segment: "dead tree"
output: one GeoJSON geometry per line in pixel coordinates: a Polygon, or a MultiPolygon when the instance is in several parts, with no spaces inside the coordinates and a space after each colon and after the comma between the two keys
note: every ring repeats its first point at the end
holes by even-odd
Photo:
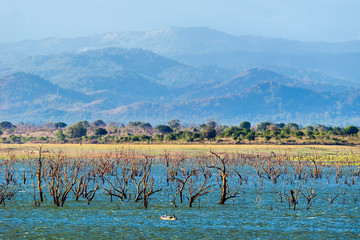
{"type": "Polygon", "coordinates": [[[92,170],[90,167],[86,172],[85,169],[86,165],[85,162],[79,159],[79,160],[76,161],[76,170],[78,173],[76,179],[76,185],[75,183],[71,190],[74,194],[75,198],[75,201],[78,201],[81,195],[83,197],[85,185],[86,179],[86,178],[90,178],[90,175],[92,170]]]}
{"type": "Polygon", "coordinates": [[[84,188],[84,194],[83,194],[87,201],[87,205],[90,205],[90,202],[94,199],[96,192],[99,188],[99,186],[98,182],[94,183],[94,187],[93,188],[89,188],[89,186],[90,180],[89,177],[85,183],[84,188]]]}
{"type": "Polygon", "coordinates": [[[229,160],[228,156],[227,156],[223,158],[213,152],[211,152],[220,162],[220,164],[215,164],[207,167],[209,168],[213,168],[218,170],[219,172],[218,179],[218,183],[219,187],[221,190],[221,197],[219,203],[220,204],[225,204],[225,202],[229,199],[237,197],[237,196],[241,191],[240,187],[236,187],[231,190],[230,189],[228,181],[229,173],[232,171],[228,169],[229,165],[228,160],[229,162],[229,160]]]}
{"type": "Polygon", "coordinates": [[[38,207],[40,206],[40,202],[36,197],[36,187],[34,182],[33,185],[33,192],[26,190],[28,189],[22,189],[26,192],[33,198],[34,202],[34,207],[38,207]]]}
{"type": "Polygon", "coordinates": [[[174,171],[170,171],[170,179],[171,181],[175,181],[178,185],[178,189],[176,193],[172,202],[175,207],[177,207],[176,203],[176,199],[179,194],[180,203],[183,203],[183,191],[185,187],[186,184],[191,177],[192,176],[196,174],[196,170],[192,168],[194,167],[188,163],[186,166],[181,166],[180,169],[179,173],[178,173],[174,171]]]}
{"type": "Polygon", "coordinates": [[[338,193],[333,197],[331,193],[329,193],[329,196],[328,201],[331,205],[335,200],[340,194],[341,192],[341,189],[339,189],[339,193],[338,193]]]}
{"type": "Polygon", "coordinates": [[[211,189],[211,185],[209,185],[209,182],[206,173],[199,176],[198,174],[199,170],[196,170],[196,174],[191,175],[191,177],[188,182],[188,202],[190,209],[192,206],[194,201],[198,198],[200,199],[200,197],[209,193],[213,191],[213,189],[211,189]],[[196,183],[194,179],[194,177],[203,178],[203,180],[199,179],[198,182],[199,182],[198,185],[196,183]]]}
{"type": "Polygon", "coordinates": [[[155,180],[153,176],[151,176],[151,172],[152,160],[148,159],[148,157],[144,157],[146,158],[144,165],[144,171],[142,183],[143,203],[145,210],[148,206],[148,204],[150,199],[149,197],[154,194],[161,191],[162,190],[161,188],[157,189],[154,189],[155,185],[155,180]]]}
{"type": "Polygon", "coordinates": [[[5,207],[5,201],[7,200],[11,200],[17,192],[17,185],[14,178],[13,177],[15,171],[10,167],[6,167],[5,172],[5,179],[4,183],[0,184],[0,205],[2,205],[2,203],[5,207]]]}
{"type": "Polygon", "coordinates": [[[43,159],[42,152],[43,154],[42,146],[39,146],[37,149],[39,153],[38,157],[37,166],[36,174],[37,178],[38,186],[39,197],[41,202],[43,202],[44,198],[44,196],[42,186],[43,168],[43,159]]]}
{"type": "Polygon", "coordinates": [[[309,210],[311,206],[312,205],[311,200],[317,196],[316,191],[312,188],[314,187],[307,187],[309,188],[304,187],[305,192],[304,194],[304,191],[301,191],[301,193],[307,200],[308,207],[307,210],[309,210]]]}
{"type": "Polygon", "coordinates": [[[72,188],[76,184],[76,180],[78,175],[77,169],[74,162],[70,167],[70,163],[63,157],[61,153],[57,155],[57,158],[50,161],[49,171],[47,180],[48,182],[49,193],[53,198],[54,205],[59,206],[63,206],[66,200],[68,195],[72,188]]]}
{"type": "Polygon", "coordinates": [[[301,189],[300,191],[301,186],[301,184],[298,189],[291,189],[290,192],[290,196],[289,194],[285,194],[287,197],[289,205],[289,209],[291,209],[291,205],[293,206],[293,210],[296,210],[296,207],[299,201],[299,199],[301,195],[301,189]]]}
{"type": "Polygon", "coordinates": [[[132,168],[131,173],[131,177],[136,188],[135,202],[142,200],[143,205],[145,209],[148,207],[150,196],[162,190],[161,188],[157,189],[155,189],[155,180],[153,176],[151,176],[152,160],[148,156],[144,156],[144,159],[140,160],[140,161],[137,168],[132,168]]]}
{"type": "Polygon", "coordinates": [[[122,166],[120,166],[121,171],[119,174],[118,170],[115,170],[115,176],[112,178],[105,178],[106,182],[111,186],[109,187],[104,186],[103,188],[106,193],[111,196],[111,201],[113,196],[118,198],[122,201],[126,199],[130,199],[130,195],[131,196],[128,192],[130,187],[129,182],[132,175],[131,174],[131,169],[126,164],[122,164],[122,166]]]}

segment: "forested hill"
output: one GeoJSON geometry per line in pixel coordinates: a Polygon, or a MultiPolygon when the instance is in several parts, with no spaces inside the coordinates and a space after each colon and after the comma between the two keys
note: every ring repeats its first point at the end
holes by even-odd
{"type": "Polygon", "coordinates": [[[176,118],[186,122],[202,122],[212,119],[228,124],[234,124],[243,120],[258,122],[262,121],[295,122],[302,124],[357,124],[359,120],[360,59],[359,54],[360,47],[358,41],[343,43],[315,43],[247,36],[235,36],[205,28],[167,28],[148,32],[128,33],[113,33],[73,39],[49,39],[6,44],[0,45],[0,120],[43,122],[60,120],[70,122],[99,119],[125,122],[139,120],[160,123],[176,118]]]}
{"type": "MultiPolygon", "coordinates": [[[[164,71],[169,72],[172,67],[183,68],[181,72],[173,71],[171,77],[180,81],[185,71],[194,72],[205,75],[206,69],[188,66],[146,51],[115,49],[111,48],[84,53],[51,55],[26,59],[13,66],[15,70],[23,68],[32,73],[17,72],[1,79],[1,116],[7,120],[39,122],[61,120],[71,122],[80,119],[95,119],[99,118],[110,121],[121,121],[125,122],[139,119],[155,123],[165,122],[170,119],[179,118],[186,122],[199,122],[213,119],[232,124],[245,119],[255,122],[263,119],[290,122],[294,120],[303,123],[320,122],[324,123],[339,122],[350,123],[356,120],[359,103],[359,90],[344,90],[340,92],[332,92],[333,85],[306,82],[264,69],[249,69],[225,80],[220,78],[212,81],[200,83],[195,80],[184,86],[176,84],[164,84],[155,76],[161,76],[164,71]],[[152,65],[163,64],[161,69],[152,65]],[[46,75],[52,80],[45,80],[46,75]],[[138,58],[143,60],[137,63],[138,58]],[[39,77],[35,73],[44,77],[39,77]]],[[[229,70],[228,75],[234,70],[229,70]]]]}

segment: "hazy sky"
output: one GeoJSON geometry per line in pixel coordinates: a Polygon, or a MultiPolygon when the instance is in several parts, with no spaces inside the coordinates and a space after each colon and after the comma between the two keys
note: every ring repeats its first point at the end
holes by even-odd
{"type": "Polygon", "coordinates": [[[0,0],[0,42],[7,42],[31,39],[37,39],[49,37],[69,37],[84,36],[106,32],[150,30],[170,26],[186,27],[195,26],[204,26],[237,35],[256,35],[303,40],[309,40],[342,41],[360,39],[360,0],[0,0]]]}

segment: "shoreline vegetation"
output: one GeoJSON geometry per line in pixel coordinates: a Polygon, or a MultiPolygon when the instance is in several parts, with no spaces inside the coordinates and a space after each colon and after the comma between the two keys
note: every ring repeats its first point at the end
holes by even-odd
{"type": "Polygon", "coordinates": [[[318,124],[305,126],[301,126],[296,123],[283,123],[261,122],[254,126],[248,121],[244,121],[236,126],[230,126],[222,125],[215,121],[208,121],[207,123],[182,125],[179,119],[174,119],[164,124],[153,126],[149,123],[137,121],[131,122],[125,125],[117,122],[110,122],[106,123],[102,120],[97,120],[91,123],[85,120],[77,122],[69,126],[65,123],[61,122],[54,123],[50,122],[43,124],[37,125],[30,123],[22,123],[14,124],[8,121],[0,122],[0,143],[5,144],[21,144],[25,143],[42,144],[142,144],[201,145],[334,145],[353,146],[360,145],[360,135],[358,126],[335,127],[318,124]]]}
{"type": "Polygon", "coordinates": [[[243,121],[237,126],[225,126],[213,121],[198,125],[182,125],[177,118],[164,125],[158,125],[154,127],[149,123],[137,121],[124,124],[113,122],[106,123],[100,119],[93,122],[81,121],[69,126],[64,122],[49,123],[36,125],[29,123],[14,124],[7,121],[0,122],[0,157],[5,158],[24,158],[20,155],[29,155],[36,157],[36,149],[42,148],[45,153],[53,154],[61,152],[75,158],[83,154],[115,154],[122,151],[132,151],[139,155],[148,154],[160,158],[166,153],[193,156],[197,154],[207,154],[212,151],[222,154],[236,154],[241,153],[246,154],[307,155],[311,156],[322,155],[322,158],[338,156],[340,158],[348,157],[355,158],[360,157],[360,137],[359,128],[355,126],[339,127],[332,127],[319,124],[302,127],[295,123],[283,123],[261,122],[254,127],[249,121],[243,121]]]}

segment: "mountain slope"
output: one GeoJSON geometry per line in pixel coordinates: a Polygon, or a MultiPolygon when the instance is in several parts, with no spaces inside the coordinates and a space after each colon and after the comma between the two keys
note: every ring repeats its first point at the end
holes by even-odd
{"type": "Polygon", "coordinates": [[[104,48],[104,49],[91,50],[77,53],[65,53],[31,57],[13,63],[9,63],[0,67],[0,75],[5,76],[19,71],[23,71],[38,75],[46,79],[65,88],[78,89],[86,93],[98,90],[95,83],[87,82],[87,79],[94,79],[103,77],[114,79],[114,76],[121,78],[121,81],[131,81],[132,77],[139,79],[142,78],[144,82],[149,81],[158,83],[169,86],[181,86],[196,82],[197,83],[206,81],[216,78],[224,80],[235,74],[235,71],[223,68],[213,67],[196,67],[185,65],[165,57],[158,55],[146,50],[138,49],[104,48]]]}
{"type": "Polygon", "coordinates": [[[342,111],[334,107],[340,102],[344,101],[343,97],[338,97],[330,93],[321,93],[301,88],[286,86],[274,81],[265,81],[250,88],[240,94],[236,94],[224,97],[216,97],[204,99],[197,99],[180,103],[168,104],[140,103],[119,107],[105,113],[111,118],[128,119],[141,119],[163,122],[173,118],[178,118],[188,122],[199,121],[206,121],[210,119],[216,119],[229,124],[236,124],[241,121],[248,120],[255,122],[262,121],[271,121],[296,122],[306,124],[312,124],[320,121],[323,123],[334,123],[338,121],[346,122],[353,118],[353,111],[350,112],[346,109],[349,104],[353,105],[360,106],[359,92],[354,95],[359,97],[352,102],[344,103],[342,111]]]}
{"type": "Polygon", "coordinates": [[[51,111],[67,111],[91,101],[90,97],[84,94],[74,91],[61,88],[35,75],[20,72],[0,79],[0,110],[2,118],[16,114],[18,114],[26,119],[26,114],[32,111],[36,111],[41,110],[42,112],[51,111]]]}

